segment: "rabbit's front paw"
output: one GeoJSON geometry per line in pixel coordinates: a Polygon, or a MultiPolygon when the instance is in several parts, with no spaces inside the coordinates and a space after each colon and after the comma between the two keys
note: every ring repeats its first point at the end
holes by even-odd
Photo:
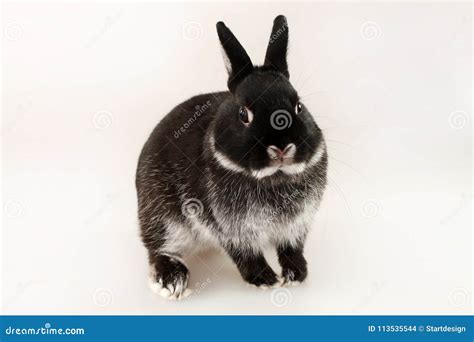
{"type": "Polygon", "coordinates": [[[247,254],[241,253],[239,249],[234,248],[228,250],[229,254],[236,264],[243,279],[250,284],[263,289],[266,289],[280,284],[280,279],[268,264],[262,253],[252,254],[247,254]]]}
{"type": "Polygon", "coordinates": [[[149,283],[150,289],[154,292],[167,299],[174,300],[180,300],[190,295],[191,291],[187,288],[189,277],[189,272],[185,265],[177,258],[164,255],[160,255],[157,259],[155,264],[151,265],[150,270],[149,283]]]}
{"type": "Polygon", "coordinates": [[[277,274],[268,266],[261,270],[257,271],[254,273],[250,273],[244,278],[248,283],[256,286],[263,289],[267,289],[271,287],[280,286],[281,281],[277,274]]]}
{"type": "Polygon", "coordinates": [[[283,267],[282,272],[283,281],[283,285],[297,285],[306,279],[307,275],[307,273],[306,266],[302,267],[291,266],[289,267],[283,267]]]}
{"type": "Polygon", "coordinates": [[[307,263],[304,257],[301,249],[296,249],[289,247],[288,247],[278,249],[279,261],[282,268],[283,285],[295,285],[300,283],[306,279],[307,275],[307,263]]]}

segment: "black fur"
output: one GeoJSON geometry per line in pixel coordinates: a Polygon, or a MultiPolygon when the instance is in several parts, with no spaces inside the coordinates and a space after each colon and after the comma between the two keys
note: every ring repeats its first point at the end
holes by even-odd
{"type": "Polygon", "coordinates": [[[284,16],[278,16],[275,20],[263,67],[253,66],[246,52],[229,29],[221,22],[217,24],[218,35],[231,66],[228,84],[229,92],[212,93],[196,96],[177,106],[156,126],[142,150],[138,164],[136,182],[142,239],[149,252],[150,262],[156,270],[157,281],[164,275],[171,282],[163,282],[164,287],[172,286],[189,273],[179,260],[190,253],[191,248],[200,246],[207,237],[226,251],[236,264],[242,276],[247,282],[257,285],[274,285],[278,278],[263,256],[263,248],[267,242],[276,246],[285,282],[302,281],[308,276],[303,250],[309,223],[301,217],[316,208],[320,201],[326,184],[327,155],[322,133],[305,106],[297,114],[298,94],[290,83],[286,57],[288,41],[288,26],[284,16]],[[290,143],[297,147],[290,164],[306,163],[303,171],[290,174],[282,168],[268,176],[259,178],[254,174],[274,164],[267,151],[270,144],[283,150],[290,143]],[[289,115],[292,124],[282,129],[275,129],[271,122],[272,113],[283,110],[289,115]],[[244,107],[253,113],[253,121],[246,126],[239,118],[239,107],[244,107]],[[194,200],[199,204],[197,215],[187,215],[185,211],[186,203],[194,200]],[[234,165],[231,171],[217,156],[223,156],[234,165]]]}
{"type": "Polygon", "coordinates": [[[301,282],[305,280],[307,276],[307,263],[303,255],[303,250],[302,246],[293,247],[291,246],[278,246],[277,250],[279,262],[282,268],[282,274],[283,278],[286,283],[294,281],[299,281],[301,282]]]}
{"type": "Polygon", "coordinates": [[[245,280],[249,283],[257,286],[266,285],[270,286],[276,284],[278,280],[276,273],[270,268],[262,253],[249,254],[242,254],[238,247],[228,246],[227,251],[237,266],[240,273],[244,280],[245,280]]]}
{"type": "Polygon", "coordinates": [[[282,148],[289,143],[295,143],[298,147],[294,161],[299,162],[308,160],[321,141],[322,133],[307,110],[303,107],[303,112],[297,115],[295,113],[295,107],[299,99],[296,91],[285,77],[274,71],[266,71],[256,67],[253,72],[242,81],[237,88],[234,97],[230,97],[223,101],[221,105],[222,110],[216,118],[214,130],[217,146],[235,162],[246,168],[259,169],[269,165],[266,149],[270,144],[282,148]],[[284,110],[291,115],[292,125],[282,130],[275,130],[272,126],[271,115],[278,110],[284,110]],[[252,110],[255,118],[253,124],[247,128],[239,120],[237,113],[240,106],[244,106],[252,110]]]}
{"type": "Polygon", "coordinates": [[[175,285],[179,282],[183,284],[183,288],[186,289],[189,278],[189,272],[185,265],[179,260],[170,256],[162,254],[152,259],[152,267],[154,267],[155,275],[155,281],[161,283],[163,287],[168,288],[175,285]]]}
{"type": "Polygon", "coordinates": [[[289,74],[286,56],[287,52],[288,44],[288,27],[286,19],[284,16],[281,15],[275,18],[274,23],[272,30],[268,47],[266,52],[264,65],[281,73],[287,78],[289,78],[289,74]]]}
{"type": "Polygon", "coordinates": [[[231,92],[234,92],[236,87],[240,82],[242,80],[251,73],[253,68],[251,60],[245,50],[240,43],[235,37],[231,31],[227,28],[223,22],[218,22],[216,25],[217,32],[223,48],[229,59],[231,70],[228,70],[229,72],[228,86],[231,92]]]}

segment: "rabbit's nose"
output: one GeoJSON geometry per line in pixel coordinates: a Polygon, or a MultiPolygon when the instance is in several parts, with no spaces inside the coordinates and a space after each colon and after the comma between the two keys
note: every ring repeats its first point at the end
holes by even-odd
{"type": "Polygon", "coordinates": [[[294,143],[289,143],[283,150],[274,145],[270,145],[267,149],[267,152],[270,158],[276,160],[280,160],[293,158],[296,151],[296,147],[294,143]]]}

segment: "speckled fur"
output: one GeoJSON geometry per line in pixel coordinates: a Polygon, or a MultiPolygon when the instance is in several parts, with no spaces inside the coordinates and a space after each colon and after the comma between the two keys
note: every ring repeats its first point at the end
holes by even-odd
{"type": "Polygon", "coordinates": [[[280,16],[275,19],[273,32],[281,32],[280,41],[270,42],[264,66],[248,68],[246,53],[224,24],[218,23],[218,31],[228,63],[230,92],[209,93],[194,97],[176,107],[156,126],[145,145],[139,159],[136,178],[141,235],[148,252],[154,281],[152,288],[168,297],[181,298],[185,290],[189,273],[181,258],[191,255],[196,250],[213,246],[227,252],[236,264],[243,278],[254,285],[268,287],[278,283],[278,278],[265,261],[262,250],[273,245],[277,250],[282,268],[282,276],[287,283],[296,283],[305,279],[307,273],[303,250],[310,223],[320,203],[326,183],[327,153],[323,135],[306,108],[297,117],[293,110],[297,95],[288,80],[289,74],[286,68],[287,28],[286,19],[280,16]],[[268,166],[266,146],[270,144],[284,146],[290,142],[297,147],[293,150],[295,167],[288,166],[288,173],[269,169],[268,175],[259,172],[268,166]],[[269,128],[268,115],[281,107],[293,114],[293,126],[283,131],[274,132],[269,128]],[[250,127],[244,127],[237,117],[238,108],[243,105],[251,106],[256,118],[250,127]],[[195,212],[187,213],[185,203],[195,203],[195,212]],[[236,77],[236,67],[243,71],[236,77]],[[230,50],[235,52],[229,59],[230,50]]]}

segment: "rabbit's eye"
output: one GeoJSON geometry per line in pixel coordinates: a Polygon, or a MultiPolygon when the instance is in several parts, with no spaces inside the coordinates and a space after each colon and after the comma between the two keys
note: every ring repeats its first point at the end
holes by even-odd
{"type": "Polygon", "coordinates": [[[297,114],[301,113],[302,109],[302,106],[300,102],[298,102],[295,107],[295,113],[297,114]]]}
{"type": "Polygon", "coordinates": [[[245,107],[241,106],[239,110],[239,117],[242,122],[246,125],[248,125],[252,122],[253,118],[253,113],[245,107]]]}

